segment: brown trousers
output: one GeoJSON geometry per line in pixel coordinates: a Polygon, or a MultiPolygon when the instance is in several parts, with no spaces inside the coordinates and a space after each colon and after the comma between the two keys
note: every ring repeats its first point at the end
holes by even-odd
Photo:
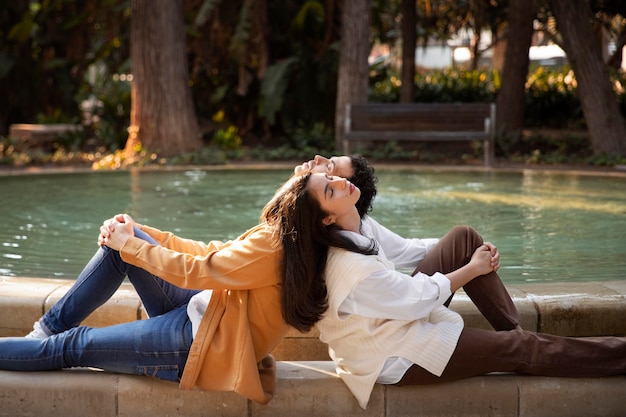
{"type": "MultiPolygon", "coordinates": [[[[593,377],[626,374],[626,337],[597,337],[575,338],[543,334],[522,330],[519,326],[519,314],[511,298],[497,273],[493,272],[474,279],[464,286],[464,290],[495,331],[466,328],[462,331],[455,350],[443,374],[439,378],[417,365],[412,366],[397,385],[417,385],[448,381],[495,372],[513,372],[533,375],[571,377],[593,377]]],[[[426,257],[416,270],[427,274],[438,272],[447,273],[455,270],[468,263],[476,248],[484,242],[476,231],[467,226],[459,226],[451,230],[426,257]]]]}

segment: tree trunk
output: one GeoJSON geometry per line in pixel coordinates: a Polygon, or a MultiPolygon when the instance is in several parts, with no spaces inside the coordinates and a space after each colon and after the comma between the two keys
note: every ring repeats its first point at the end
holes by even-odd
{"type": "Polygon", "coordinates": [[[344,129],[345,109],[347,103],[366,103],[368,98],[368,86],[369,76],[368,57],[370,50],[369,32],[370,20],[370,0],[344,0],[341,4],[341,34],[335,119],[335,137],[337,150],[341,150],[342,146],[344,129]]]}
{"type": "Polygon", "coordinates": [[[529,59],[529,49],[532,41],[534,12],[533,10],[534,0],[511,0],[509,14],[509,32],[501,80],[501,85],[497,98],[496,133],[505,135],[522,129],[524,124],[525,92],[525,83],[528,75],[529,59]]]}
{"type": "Polygon", "coordinates": [[[577,80],[579,96],[591,139],[592,146],[595,154],[605,153],[611,155],[617,155],[626,156],[626,127],[620,112],[615,94],[611,86],[608,70],[604,63],[590,24],[592,20],[591,10],[587,1],[583,0],[551,0],[558,28],[563,38],[564,48],[577,80]]]}
{"type": "Polygon", "coordinates": [[[506,26],[502,24],[492,29],[492,37],[495,41],[492,46],[492,55],[491,64],[492,68],[493,68],[501,73],[503,71],[504,63],[506,58],[505,56],[507,48],[507,44],[509,40],[509,37],[505,35],[504,31],[506,28],[506,26]]]}
{"type": "Polygon", "coordinates": [[[132,155],[140,148],[156,153],[160,156],[171,156],[185,152],[199,150],[202,146],[198,124],[188,84],[188,69],[185,48],[185,36],[183,12],[183,0],[131,0],[131,31],[130,42],[132,79],[131,96],[131,118],[128,138],[125,149],[126,155],[132,155]]]}
{"type": "Polygon", "coordinates": [[[402,66],[401,73],[400,102],[407,103],[413,102],[415,97],[415,62],[416,40],[416,4],[415,0],[402,0],[402,66]]]}

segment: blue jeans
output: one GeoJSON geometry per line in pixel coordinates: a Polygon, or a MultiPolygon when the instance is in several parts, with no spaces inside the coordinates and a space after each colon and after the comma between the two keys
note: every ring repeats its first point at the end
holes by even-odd
{"type": "MultiPolygon", "coordinates": [[[[46,339],[10,338],[0,338],[0,369],[25,371],[46,370],[90,366],[121,373],[146,375],[177,382],[182,374],[193,338],[191,323],[187,315],[186,307],[189,299],[199,291],[179,288],[141,269],[125,263],[117,251],[104,247],[99,249],[83,270],[72,287],[40,320],[42,327],[54,335],[46,339]],[[150,318],[103,328],[77,327],[89,314],[108,300],[120,286],[126,276],[133,284],[150,318]]],[[[152,243],[157,243],[142,231],[135,229],[136,236],[152,243]]]]}

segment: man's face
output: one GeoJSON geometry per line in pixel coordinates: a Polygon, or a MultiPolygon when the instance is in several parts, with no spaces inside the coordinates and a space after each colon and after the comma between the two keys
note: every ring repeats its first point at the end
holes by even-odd
{"type": "Polygon", "coordinates": [[[351,158],[348,156],[332,156],[330,159],[320,155],[316,155],[313,159],[295,167],[293,172],[298,173],[305,170],[310,170],[316,173],[324,173],[331,176],[335,176],[345,178],[351,178],[354,174],[351,158]]]}

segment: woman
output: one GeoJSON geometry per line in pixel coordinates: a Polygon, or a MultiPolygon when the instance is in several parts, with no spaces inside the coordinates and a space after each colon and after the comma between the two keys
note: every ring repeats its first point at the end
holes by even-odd
{"type": "Polygon", "coordinates": [[[301,179],[294,178],[287,181],[264,208],[259,225],[249,230],[234,241],[204,243],[180,238],[172,234],[135,223],[128,215],[118,215],[103,224],[99,241],[101,247],[84,269],[70,290],[36,323],[34,332],[25,338],[0,338],[0,369],[26,371],[90,366],[121,373],[148,375],[179,382],[182,388],[233,391],[261,403],[267,403],[272,397],[275,381],[275,367],[270,353],[280,342],[289,328],[282,315],[282,262],[289,263],[294,260],[282,256],[281,239],[284,223],[285,205],[290,203],[293,189],[301,179]],[[104,328],[90,328],[77,325],[116,291],[126,276],[135,287],[150,318],[104,328]]]}
{"type": "Polygon", "coordinates": [[[496,249],[467,227],[456,227],[432,248],[426,241],[416,255],[408,250],[400,251],[396,247],[407,249],[411,246],[366,216],[362,220],[354,204],[359,200],[359,189],[345,179],[322,174],[306,174],[307,184],[294,207],[303,212],[285,217],[295,221],[289,226],[298,243],[293,243],[292,256],[312,259],[316,272],[302,280],[299,269],[284,272],[285,285],[303,285],[302,293],[317,287],[306,311],[294,304],[303,302],[297,298],[284,308],[304,323],[317,322],[321,340],[327,343],[338,373],[356,397],[360,405],[365,409],[374,384],[424,384],[451,380],[494,372],[512,372],[548,376],[606,376],[626,373],[626,338],[568,338],[523,331],[518,324],[517,311],[502,285],[496,272],[499,267],[496,249]],[[496,331],[465,328],[461,317],[443,305],[450,295],[463,286],[496,331]],[[417,267],[414,277],[396,271],[396,267],[417,267]]]}

